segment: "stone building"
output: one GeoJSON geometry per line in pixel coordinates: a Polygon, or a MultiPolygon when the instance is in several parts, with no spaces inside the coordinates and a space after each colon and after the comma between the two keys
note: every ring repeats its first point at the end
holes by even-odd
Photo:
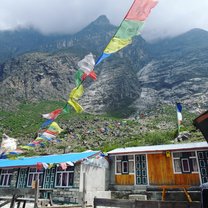
{"type": "Polygon", "coordinates": [[[26,188],[32,187],[33,180],[39,179],[39,189],[53,190],[52,195],[54,202],[61,203],[72,203],[79,204],[83,203],[83,199],[88,204],[92,204],[93,198],[102,196],[108,198],[110,197],[110,193],[107,191],[108,187],[108,163],[100,151],[90,151],[92,150],[79,153],[72,153],[53,155],[20,158],[16,160],[2,159],[0,161],[0,189],[7,187],[26,188]]]}

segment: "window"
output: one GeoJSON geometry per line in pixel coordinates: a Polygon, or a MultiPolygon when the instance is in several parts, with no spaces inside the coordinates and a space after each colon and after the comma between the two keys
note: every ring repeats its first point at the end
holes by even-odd
{"type": "Polygon", "coordinates": [[[30,168],[29,170],[27,183],[27,187],[31,187],[32,186],[32,182],[38,179],[39,179],[39,186],[42,187],[43,183],[43,177],[44,175],[43,170],[38,170],[35,168],[30,168]]]}
{"type": "Polygon", "coordinates": [[[56,172],[55,187],[68,187],[73,186],[74,180],[74,166],[68,166],[66,170],[62,170],[61,167],[58,167],[56,172]]]}
{"type": "Polygon", "coordinates": [[[3,169],[1,170],[0,181],[0,187],[9,187],[11,185],[11,181],[13,172],[13,169],[3,169]]]}
{"type": "Polygon", "coordinates": [[[198,172],[198,168],[196,156],[195,152],[174,152],[173,155],[173,164],[175,173],[187,173],[198,172]]]}
{"type": "Polygon", "coordinates": [[[123,156],[116,156],[115,164],[116,168],[116,171],[115,169],[116,174],[133,174],[134,172],[134,156],[132,155],[125,155],[123,156]]]}

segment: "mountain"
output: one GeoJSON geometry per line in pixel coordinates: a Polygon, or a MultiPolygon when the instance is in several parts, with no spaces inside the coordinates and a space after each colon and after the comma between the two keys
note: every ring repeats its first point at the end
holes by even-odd
{"type": "MultiPolygon", "coordinates": [[[[136,37],[131,45],[113,55],[96,67],[95,70],[99,78],[95,82],[88,79],[85,83],[85,93],[80,102],[87,112],[116,114],[125,116],[142,113],[150,110],[161,104],[169,104],[173,105],[176,101],[182,102],[189,110],[196,112],[205,110],[208,106],[208,94],[207,90],[208,84],[208,54],[208,32],[200,29],[194,29],[182,35],[164,40],[159,41],[153,44],[147,42],[140,36],[136,37]]],[[[68,94],[74,86],[74,74],[78,67],[76,63],[86,55],[91,52],[98,57],[115,32],[117,28],[110,23],[106,16],[101,16],[78,33],[71,35],[53,35],[45,36],[31,29],[0,33],[0,43],[3,47],[0,50],[0,89],[1,109],[13,108],[22,102],[37,102],[41,100],[68,100],[68,94]]]]}

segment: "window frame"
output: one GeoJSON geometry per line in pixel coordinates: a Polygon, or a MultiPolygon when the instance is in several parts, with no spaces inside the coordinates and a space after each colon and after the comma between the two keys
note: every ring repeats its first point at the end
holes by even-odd
{"type": "Polygon", "coordinates": [[[115,158],[115,175],[127,175],[127,174],[131,175],[135,174],[135,156],[133,155],[116,155],[115,158]],[[124,164],[127,164],[127,169],[129,170],[125,171],[124,168],[124,164]],[[118,172],[119,168],[121,172],[118,172]],[[129,164],[132,163],[131,165],[129,164]],[[131,170],[130,168],[131,166],[131,170]]]}
{"type": "Polygon", "coordinates": [[[43,186],[44,176],[44,169],[39,170],[38,171],[36,167],[30,167],[28,171],[28,172],[26,187],[32,187],[32,182],[36,180],[35,179],[37,178],[38,175],[39,183],[39,187],[42,187],[43,186]],[[30,175],[32,175],[32,180],[30,185],[29,183],[30,179],[30,175]],[[40,178],[42,175],[42,180],[40,180],[40,178]],[[33,170],[35,171],[30,171],[33,170]]]}
{"type": "Polygon", "coordinates": [[[12,175],[13,177],[14,170],[10,168],[6,169],[1,169],[0,172],[0,183],[1,181],[2,180],[2,184],[0,184],[0,187],[10,187],[11,183],[12,175]],[[6,179],[6,183],[5,185],[5,181],[6,179]],[[3,177],[3,181],[2,178],[2,176],[3,177]],[[5,171],[7,172],[2,172],[5,171]]]}
{"type": "Polygon", "coordinates": [[[197,173],[199,172],[199,168],[198,164],[197,155],[196,151],[176,151],[172,152],[172,162],[173,166],[174,174],[188,174],[197,173]],[[182,162],[186,160],[188,165],[188,170],[185,170],[185,168],[182,162]],[[175,161],[178,161],[180,166],[180,172],[179,170],[175,170],[177,169],[175,161]],[[193,163],[194,159],[197,166],[197,170],[194,170],[193,163]]]}
{"type": "Polygon", "coordinates": [[[75,170],[74,166],[68,166],[66,170],[60,170],[58,169],[62,167],[57,167],[56,170],[55,177],[55,181],[54,188],[60,188],[73,187],[74,183],[74,174],[75,170]],[[66,183],[68,185],[63,185],[63,178],[66,173],[67,175],[66,174],[67,178],[66,183]],[[57,181],[59,181],[57,179],[59,173],[61,176],[61,180],[60,178],[61,184],[59,185],[57,185],[57,181]],[[69,184],[70,175],[72,174],[72,184],[69,184]],[[72,170],[69,169],[72,168],[72,170]],[[68,169],[70,170],[67,170],[68,169]]]}

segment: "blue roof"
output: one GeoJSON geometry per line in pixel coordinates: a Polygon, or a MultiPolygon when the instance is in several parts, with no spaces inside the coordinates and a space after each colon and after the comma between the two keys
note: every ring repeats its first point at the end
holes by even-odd
{"type": "Polygon", "coordinates": [[[42,156],[30,157],[25,157],[14,160],[6,159],[0,159],[0,168],[12,167],[29,166],[33,166],[37,164],[38,162],[45,163],[52,163],[71,162],[75,163],[76,162],[85,159],[94,155],[100,153],[100,151],[90,151],[92,150],[78,153],[76,153],[61,154],[53,155],[42,156]]]}

